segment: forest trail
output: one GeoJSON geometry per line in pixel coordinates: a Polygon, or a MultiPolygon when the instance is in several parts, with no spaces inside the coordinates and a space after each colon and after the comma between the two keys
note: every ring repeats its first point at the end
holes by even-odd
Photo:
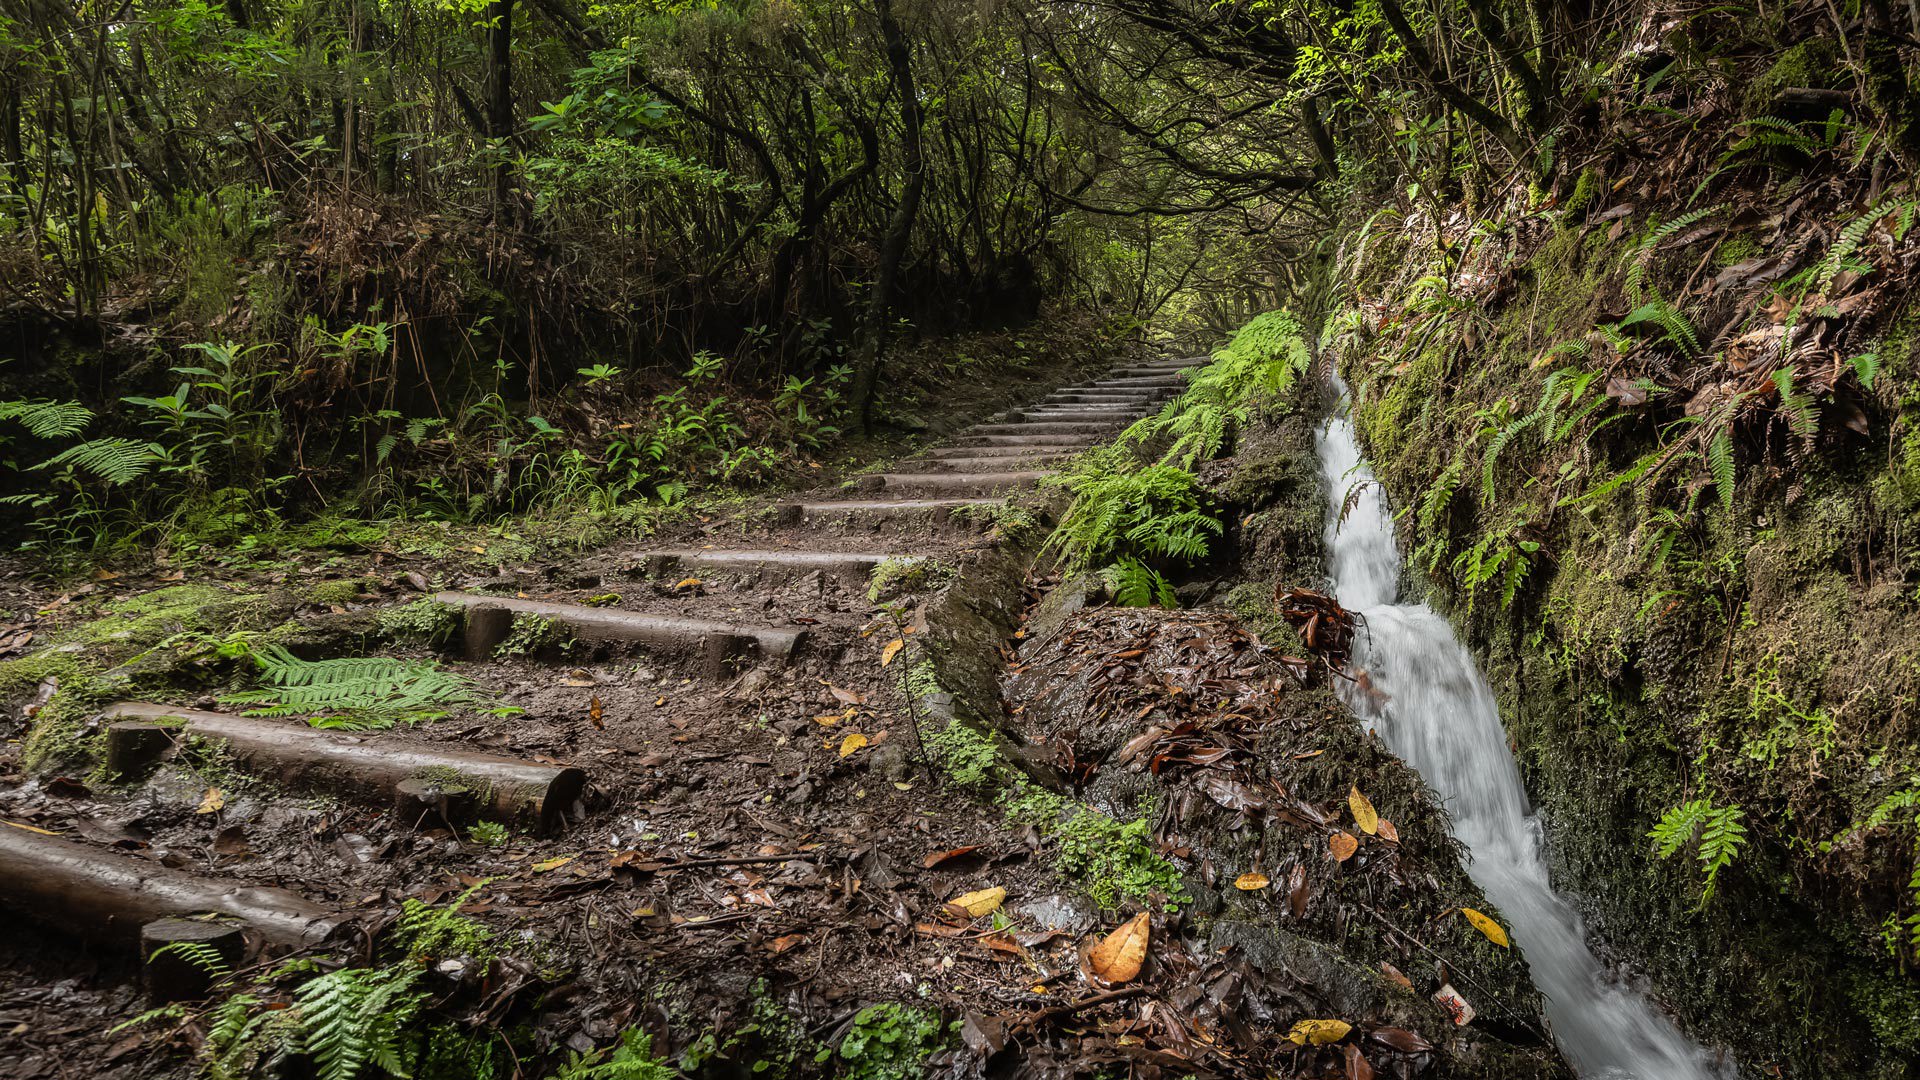
{"type": "MultiPolygon", "coordinates": [[[[897,948],[890,919],[827,922],[781,893],[851,898],[933,851],[991,846],[1004,829],[994,809],[953,804],[929,781],[924,735],[890,663],[913,633],[928,634],[925,605],[908,604],[993,547],[991,523],[1057,463],[1108,438],[1178,393],[1197,357],[1129,365],[962,432],[956,439],[834,489],[761,502],[654,547],[603,553],[517,576],[471,580],[433,595],[458,615],[456,671],[513,712],[458,729],[450,722],[387,735],[315,730],[294,719],[254,718],[204,695],[190,706],[124,701],[103,711],[108,767],[129,784],[13,774],[0,792],[0,904],[78,938],[110,973],[125,952],[193,939],[209,911],[247,933],[215,941],[226,966],[238,967],[262,946],[316,944],[368,906],[405,895],[432,904],[490,882],[468,910],[509,909],[552,930],[557,947],[598,955],[609,919],[658,937],[640,952],[684,976],[746,946],[838,973],[828,996],[859,997],[911,972],[873,959],[897,948]],[[600,897],[617,877],[662,885],[657,900],[612,910],[600,897]],[[815,716],[768,724],[770,709],[815,716]]],[[[108,979],[85,992],[62,979],[73,945],[20,938],[4,948],[21,985],[6,1001],[18,1030],[0,1040],[8,1077],[72,1076],[71,1047],[45,1038],[71,1030],[76,997],[107,1016],[124,1015],[139,992],[134,979],[108,979]]],[[[576,1018],[575,1042],[601,1042],[633,1019],[631,1001],[610,987],[576,1018]],[[612,1000],[629,1000],[625,1014],[602,1015],[612,1000]]],[[[174,997],[205,993],[208,976],[160,962],[174,997]]],[[[960,857],[938,875],[958,895],[983,861],[960,857]]],[[[485,987],[492,1007],[503,1008],[518,986],[485,987]]],[[[1038,869],[1014,866],[991,875],[1004,884],[1038,869]]]]}

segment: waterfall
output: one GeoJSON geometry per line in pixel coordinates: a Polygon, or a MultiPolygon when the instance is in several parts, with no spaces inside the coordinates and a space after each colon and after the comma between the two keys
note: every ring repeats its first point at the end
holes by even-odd
{"type": "Polygon", "coordinates": [[[1584,1080],[1725,1080],[1737,1072],[1688,1039],[1642,995],[1610,975],[1586,945],[1581,917],[1549,885],[1540,820],[1532,813],[1490,689],[1448,622],[1425,604],[1401,602],[1398,592],[1401,564],[1391,520],[1343,409],[1330,419],[1318,437],[1318,457],[1333,496],[1326,537],[1333,596],[1365,623],[1354,646],[1354,664],[1368,673],[1374,694],[1347,687],[1348,704],[1378,732],[1392,750],[1419,771],[1449,809],[1455,836],[1470,850],[1469,874],[1510,923],[1512,940],[1523,950],[1534,981],[1546,997],[1548,1019],[1561,1050],[1584,1080]],[[1342,494],[1358,482],[1368,484],[1341,521],[1342,494]]]}

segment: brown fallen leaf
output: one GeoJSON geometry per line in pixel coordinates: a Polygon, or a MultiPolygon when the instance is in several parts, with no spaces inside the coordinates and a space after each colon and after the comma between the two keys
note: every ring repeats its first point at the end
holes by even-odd
{"type": "Polygon", "coordinates": [[[846,735],[840,743],[838,754],[843,759],[851,755],[869,744],[869,738],[861,733],[853,732],[846,735]]]}
{"type": "Polygon", "coordinates": [[[1385,961],[1381,961],[1379,966],[1382,974],[1392,983],[1410,992],[1415,990],[1411,980],[1395,966],[1385,961]]]}
{"type": "Polygon", "coordinates": [[[1375,1073],[1370,1064],[1363,1055],[1358,1045],[1350,1044],[1344,1048],[1346,1080],[1373,1080],[1375,1073]]]}
{"type": "Polygon", "coordinates": [[[775,955],[781,955],[808,941],[808,935],[801,933],[795,933],[778,937],[768,944],[769,950],[775,955]]]}
{"type": "Polygon", "coordinates": [[[1304,1019],[1294,1023],[1286,1037],[1288,1041],[1301,1046],[1311,1045],[1318,1046],[1337,1042],[1345,1037],[1353,1029],[1350,1023],[1337,1019],[1304,1019]]]}
{"type": "Polygon", "coordinates": [[[1433,1049],[1431,1043],[1419,1035],[1403,1028],[1389,1026],[1374,1029],[1368,1034],[1368,1039],[1397,1052],[1405,1054],[1425,1053],[1433,1049]]]}
{"type": "Polygon", "coordinates": [[[1309,882],[1304,864],[1296,864],[1290,873],[1289,882],[1289,907],[1292,917],[1296,919],[1304,917],[1310,898],[1309,882]]]}
{"type": "Polygon", "coordinates": [[[1244,891],[1255,891],[1265,889],[1271,884],[1268,877],[1258,872],[1248,872],[1240,875],[1234,882],[1235,888],[1244,891]]]}
{"type": "Polygon", "coordinates": [[[1150,915],[1143,911],[1128,922],[1106,936],[1088,955],[1088,965],[1093,975],[1110,985],[1122,984],[1138,976],[1145,960],[1150,939],[1150,915]]]}
{"type": "Polygon", "coordinates": [[[1376,834],[1379,827],[1379,817],[1373,805],[1355,785],[1350,790],[1348,801],[1355,822],[1362,831],[1370,835],[1376,834]]]}
{"type": "Polygon", "coordinates": [[[858,692],[827,683],[827,687],[834,698],[844,705],[853,706],[864,704],[866,699],[864,695],[858,692]]]}
{"type": "Polygon", "coordinates": [[[1397,844],[1400,839],[1396,828],[1390,820],[1381,817],[1378,823],[1378,835],[1386,841],[1397,844]]]}
{"type": "Polygon", "coordinates": [[[1358,839],[1352,835],[1343,831],[1337,831],[1329,838],[1329,848],[1337,862],[1345,862],[1357,852],[1359,845],[1358,839]]]}
{"type": "Polygon", "coordinates": [[[883,649],[881,655],[881,667],[888,667],[904,646],[904,639],[897,638],[887,644],[883,649]]]}
{"type": "Polygon", "coordinates": [[[589,721],[595,729],[604,730],[605,726],[603,718],[604,712],[603,704],[596,694],[591,697],[588,714],[589,721]]]}
{"type": "Polygon", "coordinates": [[[972,845],[943,851],[932,852],[923,858],[922,865],[924,869],[932,869],[952,860],[959,859],[978,851],[979,845],[972,845]]]}
{"type": "Polygon", "coordinates": [[[1510,940],[1506,931],[1498,922],[1481,912],[1470,908],[1460,908],[1461,914],[1478,930],[1493,943],[1503,948],[1510,948],[1510,940]]]}
{"type": "Polygon", "coordinates": [[[990,914],[999,909],[1007,895],[1007,891],[999,886],[966,893],[948,902],[947,907],[970,918],[979,918],[990,914]]]}

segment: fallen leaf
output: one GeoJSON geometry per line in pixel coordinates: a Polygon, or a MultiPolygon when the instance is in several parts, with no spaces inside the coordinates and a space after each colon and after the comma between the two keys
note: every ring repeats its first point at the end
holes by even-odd
{"type": "Polygon", "coordinates": [[[604,708],[601,701],[596,694],[591,697],[588,715],[590,722],[594,728],[604,730],[605,725],[603,720],[604,708]]]}
{"type": "Polygon", "coordinates": [[[1127,982],[1138,976],[1144,963],[1150,938],[1150,915],[1143,911],[1128,922],[1106,936],[1088,955],[1088,965],[1094,975],[1108,984],[1119,984],[1127,982]]]}
{"type": "Polygon", "coordinates": [[[1289,878],[1289,906],[1292,917],[1296,919],[1304,917],[1310,898],[1309,882],[1304,864],[1295,863],[1289,878]]]}
{"type": "Polygon", "coordinates": [[[1402,1028],[1388,1026],[1374,1029],[1369,1034],[1368,1039],[1403,1054],[1413,1054],[1431,1051],[1433,1047],[1427,1040],[1415,1033],[1402,1028]]]}
{"type": "Polygon", "coordinates": [[[9,821],[0,821],[1,824],[31,832],[43,835],[54,836],[58,834],[53,831],[21,823],[9,821]]]}
{"type": "Polygon", "coordinates": [[[869,738],[861,733],[853,732],[846,735],[839,745],[838,756],[844,759],[869,744],[869,738]]]}
{"type": "Polygon", "coordinates": [[[931,869],[949,861],[961,858],[978,851],[978,844],[942,851],[932,852],[923,858],[922,865],[924,869],[931,869]]]}
{"type": "Polygon", "coordinates": [[[1356,824],[1364,832],[1370,835],[1376,834],[1379,827],[1379,817],[1373,805],[1354,784],[1349,791],[1348,803],[1356,824]]]}
{"type": "Polygon", "coordinates": [[[1337,862],[1344,862],[1353,856],[1358,849],[1359,845],[1357,838],[1343,831],[1337,831],[1329,838],[1329,847],[1337,862]]]}
{"type": "Polygon", "coordinates": [[[967,893],[948,902],[948,907],[965,913],[968,917],[977,918],[985,916],[999,909],[1007,894],[1006,890],[999,886],[967,893]]]}
{"type": "Polygon", "coordinates": [[[1382,974],[1392,983],[1410,992],[1415,990],[1411,980],[1395,966],[1385,961],[1381,961],[1379,966],[1382,974]]]}
{"type": "Polygon", "coordinates": [[[223,793],[217,788],[209,787],[206,791],[200,804],[196,811],[197,814],[207,814],[216,813],[224,807],[225,801],[223,793]]]}
{"type": "Polygon", "coordinates": [[[830,692],[841,704],[851,706],[865,704],[865,696],[856,691],[845,689],[829,683],[827,685],[830,692]]]}
{"type": "Polygon", "coordinates": [[[1256,872],[1248,872],[1240,875],[1234,882],[1235,887],[1242,891],[1255,891],[1267,888],[1270,884],[1270,880],[1263,874],[1256,872]]]}
{"type": "Polygon", "coordinates": [[[1336,1042],[1345,1037],[1353,1028],[1349,1023],[1336,1019],[1304,1019],[1294,1023],[1286,1038],[1295,1045],[1324,1045],[1336,1042]]]}
{"type": "Polygon", "coordinates": [[[779,937],[770,942],[768,947],[774,955],[780,955],[787,952],[808,940],[807,934],[795,933],[779,937]]]}
{"type": "Polygon", "coordinates": [[[1379,828],[1378,835],[1387,841],[1397,844],[1400,840],[1396,828],[1389,819],[1381,818],[1378,824],[1379,828]]]}
{"type": "Polygon", "coordinates": [[[534,873],[545,873],[550,872],[573,861],[578,855],[570,854],[549,859],[533,864],[531,868],[534,873]]]}
{"type": "Polygon", "coordinates": [[[1481,912],[1470,908],[1460,908],[1461,912],[1474,927],[1495,944],[1503,948],[1510,948],[1510,941],[1507,932],[1498,922],[1481,912]]]}
{"type": "Polygon", "coordinates": [[[890,642],[883,648],[881,656],[881,664],[883,668],[889,665],[904,646],[904,639],[896,639],[890,642]]]}
{"type": "Polygon", "coordinates": [[[693,577],[688,577],[677,582],[671,587],[675,590],[679,590],[686,589],[698,586],[702,584],[701,579],[693,577]]]}
{"type": "Polygon", "coordinates": [[[1344,1049],[1345,1058],[1346,1080],[1373,1080],[1375,1073],[1357,1045],[1350,1044],[1344,1049]]]}

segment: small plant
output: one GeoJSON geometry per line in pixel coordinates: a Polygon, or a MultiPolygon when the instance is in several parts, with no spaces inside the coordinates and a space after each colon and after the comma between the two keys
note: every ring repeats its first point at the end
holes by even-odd
{"type": "Polygon", "coordinates": [[[855,1016],[852,1026],[835,1050],[821,1050],[815,1060],[822,1063],[837,1055],[842,1064],[842,1076],[850,1080],[919,1080],[926,1059],[949,1044],[952,1032],[960,1025],[943,1024],[937,1011],[895,1003],[885,1003],[867,1007],[855,1016]]]}
{"type": "Polygon", "coordinates": [[[474,824],[469,830],[469,837],[472,842],[485,847],[494,848],[503,847],[510,839],[509,833],[505,826],[497,822],[485,821],[474,824]]]}
{"type": "Polygon", "coordinates": [[[458,632],[461,624],[461,613],[458,608],[429,598],[424,598],[410,603],[381,610],[377,622],[379,631],[384,635],[397,641],[414,642],[437,645],[447,642],[458,632]]]}
{"type": "Polygon", "coordinates": [[[508,635],[495,649],[495,656],[531,656],[549,649],[563,650],[573,643],[562,625],[547,617],[527,612],[519,612],[514,615],[508,635]]]}
{"type": "Polygon", "coordinates": [[[1696,846],[1696,858],[1705,876],[1701,900],[1703,906],[1713,895],[1718,873],[1733,862],[1750,837],[1742,823],[1743,811],[1739,805],[1718,805],[1709,797],[1700,797],[1670,808],[1648,834],[1655,842],[1658,855],[1663,859],[1670,858],[1688,846],[1696,846]]]}
{"type": "Polygon", "coordinates": [[[681,1074],[665,1060],[654,1055],[651,1035],[633,1029],[621,1033],[619,1042],[604,1050],[597,1050],[584,1054],[572,1053],[566,1063],[553,1076],[553,1080],[676,1080],[681,1074]]]}
{"type": "Polygon", "coordinates": [[[610,365],[603,362],[577,369],[577,374],[586,379],[586,385],[588,389],[595,389],[601,384],[615,379],[624,373],[622,368],[610,365]]]}
{"type": "Polygon", "coordinates": [[[270,717],[306,716],[312,727],[358,730],[386,729],[401,723],[420,723],[444,717],[449,709],[462,706],[487,707],[487,701],[472,681],[427,662],[378,657],[305,661],[280,646],[274,645],[252,654],[265,685],[259,690],[228,695],[221,700],[229,704],[253,705],[246,715],[270,717]]]}
{"type": "Polygon", "coordinates": [[[1192,901],[1179,870],[1153,850],[1151,813],[1123,823],[1096,809],[1027,785],[1021,785],[1005,813],[1015,823],[1036,825],[1047,839],[1057,842],[1060,873],[1081,886],[1102,908],[1113,909],[1124,899],[1145,903],[1157,899],[1169,911],[1192,901]]]}
{"type": "Polygon", "coordinates": [[[952,577],[955,570],[934,557],[888,557],[876,565],[871,572],[868,593],[871,602],[880,603],[906,593],[923,591],[952,577]]]}
{"type": "Polygon", "coordinates": [[[1212,540],[1224,532],[1220,519],[1209,512],[1195,476],[1182,468],[1158,463],[1130,471],[1125,461],[1126,449],[1116,447],[1083,455],[1070,468],[1044,481],[1067,488],[1076,497],[1047,542],[1048,548],[1060,551],[1070,572],[1114,564],[1124,559],[1193,562],[1208,555],[1212,540]]]}

